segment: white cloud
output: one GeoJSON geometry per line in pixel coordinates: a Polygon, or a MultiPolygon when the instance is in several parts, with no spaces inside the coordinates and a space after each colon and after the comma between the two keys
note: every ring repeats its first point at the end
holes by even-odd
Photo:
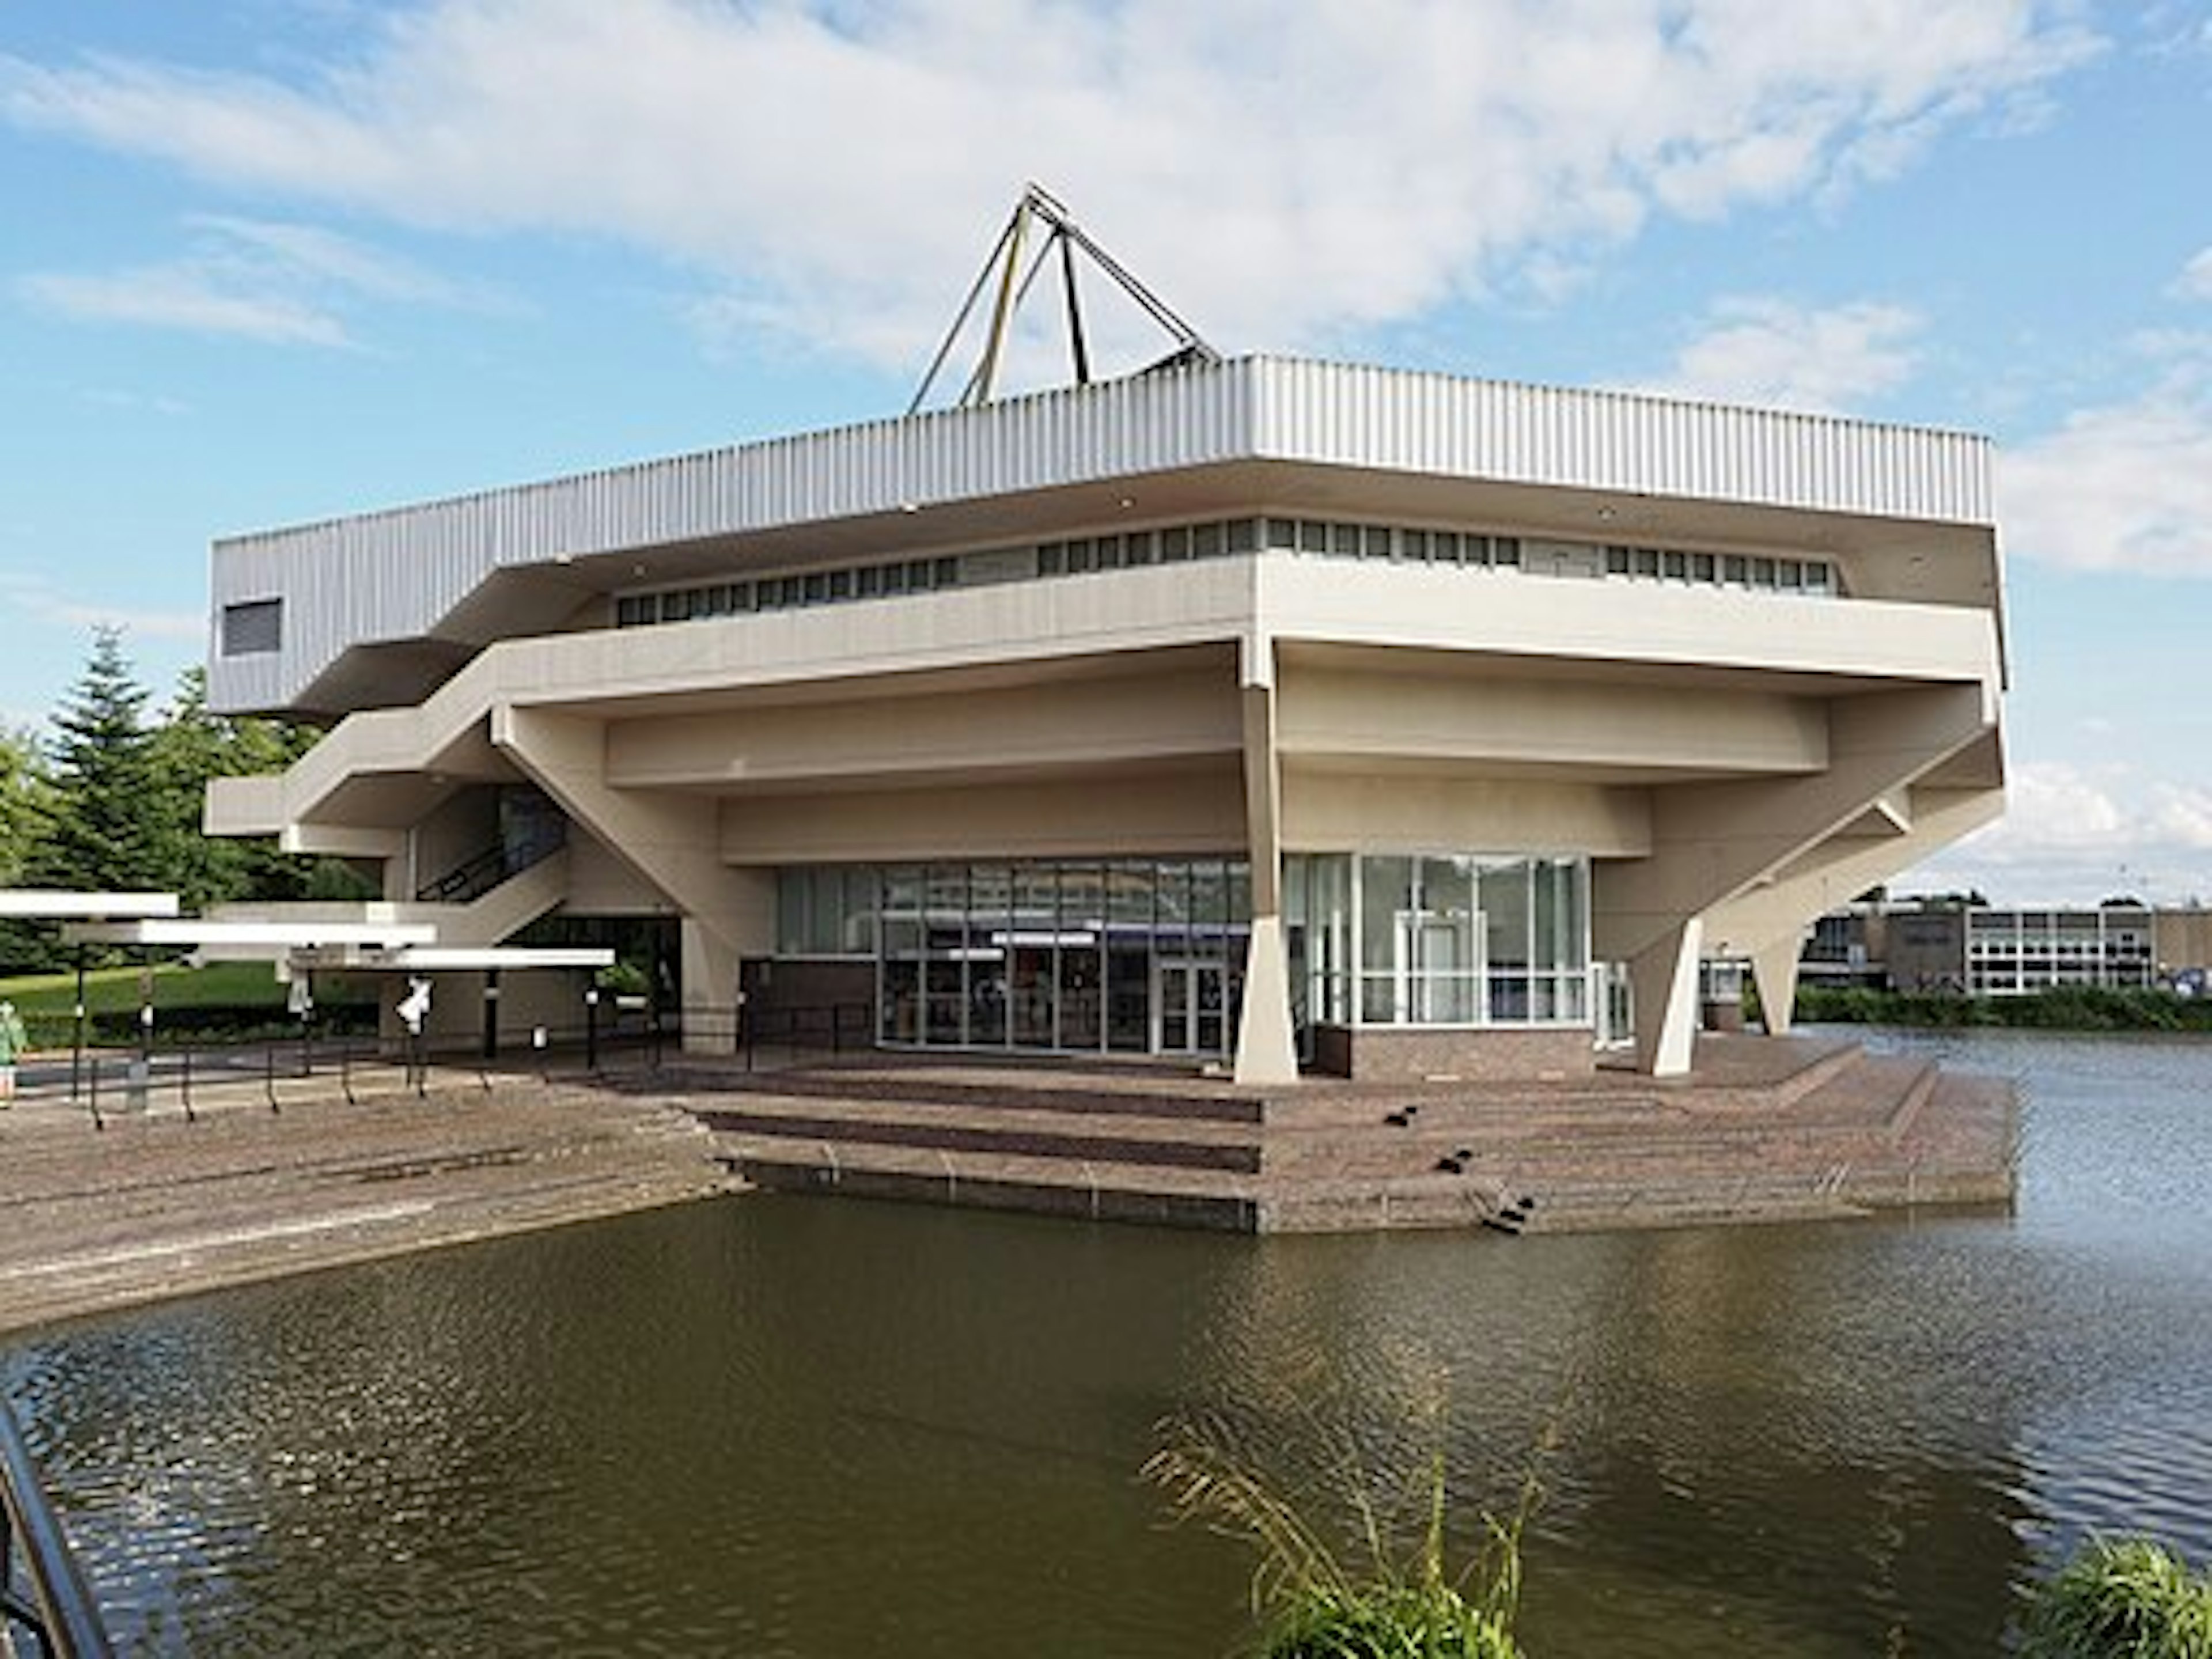
{"type": "Polygon", "coordinates": [[[2212,576],[2212,389],[2191,373],[2178,373],[2151,386],[2132,401],[2076,411],[2059,429],[1999,454],[1999,507],[2008,549],[2021,556],[2051,564],[2091,569],[2124,569],[2159,574],[2212,576]]]}
{"type": "Polygon", "coordinates": [[[2176,282],[2175,291],[2180,297],[2212,301],[2212,246],[2207,246],[2191,259],[2176,282]]]}
{"type": "Polygon", "coordinates": [[[18,618],[76,629],[116,626],[135,638],[205,643],[209,622],[204,611],[169,611],[131,608],[84,599],[58,589],[46,576],[0,570],[0,604],[18,618]]]}
{"type": "Polygon", "coordinates": [[[313,226],[219,215],[196,215],[187,222],[194,233],[191,250],[178,258],[103,274],[40,273],[19,279],[18,289],[34,302],[79,319],[119,322],[253,339],[267,343],[344,347],[355,343],[343,313],[359,300],[447,305],[483,305],[485,301],[442,277],[349,238],[313,226]]]}
{"type": "Polygon", "coordinates": [[[1676,395],[1827,412],[1855,409],[1907,381],[1919,361],[1915,341],[1923,325],[1917,313],[1899,307],[1864,302],[1813,310],[1778,299],[1745,297],[1717,302],[1705,331],[1683,348],[1658,388],[1676,395]]]}
{"type": "Polygon", "coordinates": [[[2132,767],[2113,765],[2092,770],[2062,762],[2026,762],[2013,770],[2005,817],[1961,842],[1899,884],[1914,890],[1978,888],[2000,904],[2086,903],[2124,892],[2159,903],[2175,903],[2190,897],[2212,898],[2212,790],[2194,783],[2149,777],[2132,767]]]}
{"type": "Polygon", "coordinates": [[[141,267],[104,276],[45,274],[23,277],[18,287],[26,296],[52,310],[81,320],[124,323],[253,339],[267,343],[341,346],[349,343],[343,324],[327,313],[291,296],[245,291],[233,277],[186,262],[141,267]]]}
{"type": "Polygon", "coordinates": [[[58,67],[0,57],[0,118],[176,164],[216,184],[458,230],[550,229],[616,235],[683,263],[737,298],[709,315],[750,317],[885,362],[915,362],[1024,176],[1043,179],[1219,344],[1288,346],[1390,320],[1631,234],[1654,211],[1705,216],[1833,188],[1903,166],[1935,136],[1966,119],[2010,119],[2050,82],[2099,49],[2061,0],[1577,0],[1559,7],[1328,0],[1290,9],[1255,0],[1127,0],[1094,7],[1045,0],[795,0],[751,7],[708,0],[432,0],[386,15],[339,62],[289,81],[107,58],[58,67]]]}

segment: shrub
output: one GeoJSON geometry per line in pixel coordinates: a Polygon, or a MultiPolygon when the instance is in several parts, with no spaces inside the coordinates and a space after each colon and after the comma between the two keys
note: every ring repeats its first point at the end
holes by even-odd
{"type": "Polygon", "coordinates": [[[2022,1622],[2024,1659],[2212,1659],[2212,1575],[2192,1574],[2181,1558],[2146,1540],[2097,1540],[2084,1548],[2058,1575],[2032,1591],[2022,1622]]]}

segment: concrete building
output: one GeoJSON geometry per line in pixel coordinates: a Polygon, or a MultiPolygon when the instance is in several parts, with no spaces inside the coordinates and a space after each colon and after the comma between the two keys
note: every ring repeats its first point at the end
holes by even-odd
{"type": "Polygon", "coordinates": [[[1986,996],[2024,995],[2070,986],[2130,990],[2178,986],[2193,995],[2202,992],[2212,944],[2212,914],[2197,909],[2158,909],[2129,902],[2074,908],[2005,908],[1950,902],[1855,905],[1819,919],[1804,945],[1802,971],[1808,981],[1868,985],[1901,991],[1986,996]]]}
{"type": "Polygon", "coordinates": [[[1215,1059],[1249,1081],[1285,1081],[1305,1062],[1366,1077],[1574,1071],[1617,1042],[1659,1074],[1688,1065],[1705,956],[1747,959],[1768,1008],[1790,1006],[1802,931],[1814,919],[2002,810],[2000,564],[1983,440],[1845,420],[1271,358],[1248,358],[748,445],[219,542],[213,551],[211,705],[336,722],[288,774],[216,784],[209,828],[377,864],[392,916],[432,915],[441,943],[495,945],[547,916],[672,918],[688,1042],[726,1044],[729,1008],[858,1003],[883,1044],[1215,1059]]]}

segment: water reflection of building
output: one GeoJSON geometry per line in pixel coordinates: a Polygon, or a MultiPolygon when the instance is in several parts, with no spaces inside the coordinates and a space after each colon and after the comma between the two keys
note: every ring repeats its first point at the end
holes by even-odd
{"type": "Polygon", "coordinates": [[[439,896],[441,941],[493,944],[546,917],[678,916],[683,995],[703,1042],[744,986],[755,1006],[861,1004],[886,1045],[1220,1057],[1249,1080],[1288,1079],[1304,1056],[1365,1075],[1585,1068],[1598,1044],[1630,1038],[1653,1072],[1686,1066],[1704,955],[1748,959],[1771,1008],[1788,1008],[1807,922],[1993,816],[2002,803],[1997,566],[1984,443],[1951,433],[1316,363],[1249,358],[737,447],[223,542],[214,551],[213,706],[333,719],[331,734],[287,775],[216,785],[210,825],[374,866],[395,908],[439,896]],[[547,858],[484,860],[523,793],[566,820],[547,858]]]}

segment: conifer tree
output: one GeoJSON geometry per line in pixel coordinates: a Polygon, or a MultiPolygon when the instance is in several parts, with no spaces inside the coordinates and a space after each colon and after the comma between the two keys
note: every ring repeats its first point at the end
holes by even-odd
{"type": "Polygon", "coordinates": [[[49,808],[49,791],[44,761],[33,732],[0,728],[0,887],[21,884],[43,831],[49,808]]]}
{"type": "Polygon", "coordinates": [[[177,858],[171,820],[164,814],[151,738],[143,723],[148,692],[137,680],[115,628],[97,627],[85,670],[54,720],[50,750],[52,787],[52,816],[29,864],[33,884],[98,890],[160,890],[170,886],[177,858]]]}

